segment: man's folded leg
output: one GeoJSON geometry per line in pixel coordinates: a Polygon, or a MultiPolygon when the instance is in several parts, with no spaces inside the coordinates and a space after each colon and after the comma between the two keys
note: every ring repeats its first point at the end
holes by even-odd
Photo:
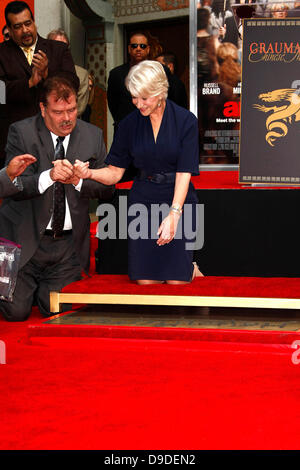
{"type": "Polygon", "coordinates": [[[35,300],[43,316],[50,316],[50,291],[58,291],[67,284],[81,279],[81,268],[74,250],[71,235],[58,240],[53,241],[48,237],[43,237],[37,250],[29,262],[19,271],[16,286],[13,297],[13,302],[0,301],[0,311],[8,321],[25,321],[31,313],[33,303],[35,300]]]}
{"type": "MultiPolygon", "coordinates": [[[[74,251],[70,257],[65,257],[61,262],[46,268],[43,273],[43,276],[40,280],[35,296],[37,304],[42,315],[47,316],[60,312],[56,312],[50,313],[50,291],[60,291],[65,286],[82,278],[81,273],[81,268],[77,259],[77,255],[74,251]]],[[[71,306],[69,304],[62,307],[61,312],[65,311],[70,310],[71,306]]]]}
{"type": "Polygon", "coordinates": [[[29,316],[31,312],[32,308],[33,300],[37,285],[35,277],[33,274],[28,272],[27,265],[19,271],[15,289],[12,302],[4,301],[0,301],[0,311],[3,315],[6,320],[14,322],[25,321],[29,316]]]}

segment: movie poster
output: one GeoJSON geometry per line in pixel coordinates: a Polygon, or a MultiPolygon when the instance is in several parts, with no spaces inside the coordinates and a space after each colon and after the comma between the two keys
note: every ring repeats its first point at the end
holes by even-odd
{"type": "Polygon", "coordinates": [[[236,87],[227,88],[225,83],[210,81],[204,82],[202,87],[198,89],[199,96],[198,105],[198,111],[200,143],[200,164],[238,164],[239,140],[240,114],[240,93],[241,87],[239,82],[236,87]]]}
{"type": "Polygon", "coordinates": [[[240,145],[240,183],[288,184],[300,184],[300,161],[299,152],[300,130],[300,50],[299,33],[300,19],[275,19],[246,19],[244,25],[242,72],[242,99],[240,145]]]}
{"type": "Polygon", "coordinates": [[[228,0],[226,4],[226,10],[224,11],[224,1],[217,0],[213,2],[210,10],[201,7],[197,9],[197,64],[198,112],[200,151],[200,164],[233,164],[238,165],[240,114],[241,74],[241,42],[238,36],[238,32],[228,0]]]}

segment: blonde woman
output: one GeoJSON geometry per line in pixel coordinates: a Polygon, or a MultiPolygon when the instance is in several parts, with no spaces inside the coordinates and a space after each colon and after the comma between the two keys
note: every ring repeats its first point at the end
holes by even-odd
{"type": "MultiPolygon", "coordinates": [[[[138,204],[143,206],[138,215],[138,220],[142,236],[138,238],[128,232],[128,272],[130,279],[140,284],[149,284],[165,282],[171,284],[178,284],[190,282],[196,276],[202,275],[193,260],[193,251],[187,249],[190,233],[195,230],[195,214],[197,198],[194,188],[190,181],[192,175],[198,174],[199,153],[198,148],[198,125],[196,116],[167,99],[168,81],[162,65],[156,61],[145,60],[132,67],[126,79],[126,85],[132,97],[132,102],[138,108],[122,120],[115,135],[114,140],[106,160],[108,167],[97,170],[91,170],[79,161],[75,164],[77,175],[83,178],[89,178],[108,185],[117,183],[131,163],[138,169],[138,174],[133,183],[129,197],[131,211],[138,204]],[[167,213],[162,220],[156,220],[157,209],[160,204],[167,206],[167,213]],[[183,217],[186,224],[176,236],[178,225],[182,218],[182,210],[192,217],[183,217]],[[156,221],[155,237],[152,228],[156,221]]],[[[134,217],[128,218],[129,226],[134,217]]]]}

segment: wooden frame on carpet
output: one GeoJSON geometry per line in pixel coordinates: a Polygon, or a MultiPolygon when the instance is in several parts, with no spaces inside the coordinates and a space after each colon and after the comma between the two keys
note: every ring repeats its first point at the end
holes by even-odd
{"type": "Polygon", "coordinates": [[[78,293],[50,292],[50,313],[56,313],[60,311],[60,305],[65,303],[88,304],[113,304],[136,305],[171,306],[217,307],[256,308],[285,309],[300,309],[300,299],[290,298],[270,298],[248,297],[228,297],[206,296],[197,296],[159,295],[136,295],[128,294],[82,293],[78,293]]]}

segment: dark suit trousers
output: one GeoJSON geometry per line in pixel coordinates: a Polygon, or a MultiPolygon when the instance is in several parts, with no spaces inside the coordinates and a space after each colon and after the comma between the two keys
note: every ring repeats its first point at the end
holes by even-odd
{"type": "Polygon", "coordinates": [[[50,291],[60,290],[61,288],[70,283],[81,279],[81,268],[76,254],[74,250],[72,235],[68,234],[58,239],[54,239],[50,236],[44,235],[37,250],[34,255],[30,260],[19,272],[13,298],[13,302],[0,301],[0,310],[7,321],[25,321],[30,315],[33,303],[36,302],[41,312],[44,316],[49,316],[50,312],[50,291]]]}

